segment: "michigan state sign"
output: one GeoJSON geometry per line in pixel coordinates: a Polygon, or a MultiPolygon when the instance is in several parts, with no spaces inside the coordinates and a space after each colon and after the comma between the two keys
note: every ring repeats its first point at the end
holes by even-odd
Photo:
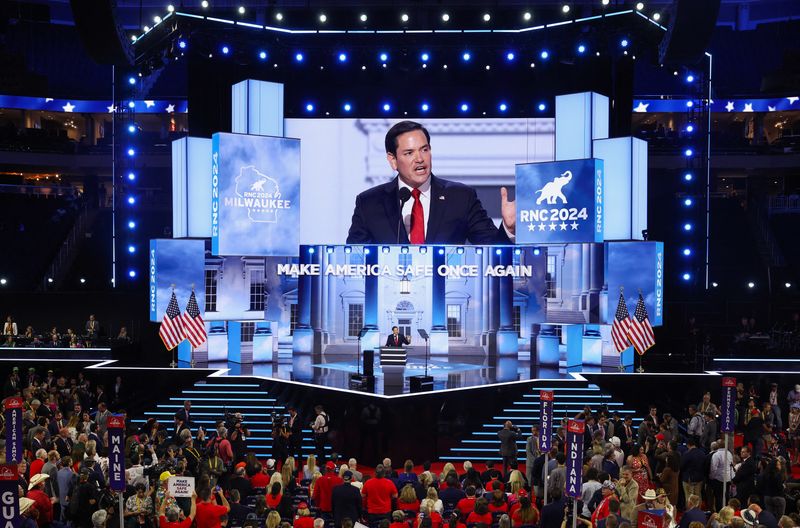
{"type": "Polygon", "coordinates": [[[300,202],[300,141],[296,139],[224,133],[217,133],[212,136],[212,179],[211,226],[212,254],[217,255],[267,256],[296,256],[299,248],[300,202]]]}
{"type": "Polygon", "coordinates": [[[604,203],[603,196],[603,161],[598,159],[582,159],[568,161],[522,164],[516,166],[517,244],[603,242],[604,203]]]}

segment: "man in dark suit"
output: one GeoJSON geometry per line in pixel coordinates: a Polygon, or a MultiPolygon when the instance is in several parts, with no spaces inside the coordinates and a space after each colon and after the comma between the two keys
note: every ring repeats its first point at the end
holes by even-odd
{"type": "Polygon", "coordinates": [[[471,244],[513,244],[516,212],[515,203],[508,200],[506,188],[501,189],[502,226],[497,229],[483,207],[474,190],[462,184],[436,178],[431,171],[432,164],[429,132],[421,125],[411,121],[403,121],[394,125],[386,134],[385,145],[388,163],[399,175],[390,182],[377,186],[358,195],[347,239],[347,244],[393,243],[432,244],[461,244],[468,240],[471,244]],[[405,194],[405,200],[401,205],[401,192],[405,194]]]}
{"type": "Polygon", "coordinates": [[[410,337],[399,333],[399,328],[396,326],[392,326],[392,333],[387,338],[385,347],[400,347],[407,344],[410,344],[411,340],[410,337]]]}
{"type": "Polygon", "coordinates": [[[520,432],[518,428],[513,426],[512,421],[506,421],[503,428],[497,433],[500,441],[500,454],[502,458],[502,462],[503,466],[502,470],[504,475],[508,475],[510,471],[517,468],[517,455],[518,451],[517,444],[517,439],[520,432]]]}
{"type": "Polygon", "coordinates": [[[750,447],[744,446],[741,449],[740,454],[742,461],[731,482],[736,485],[737,497],[743,504],[747,503],[750,496],[755,493],[755,485],[754,481],[756,476],[757,467],[755,459],[751,455],[750,447]]]}
{"type": "Polygon", "coordinates": [[[332,488],[331,499],[332,511],[334,519],[334,524],[337,528],[341,527],[343,519],[348,518],[355,522],[361,518],[362,514],[362,498],[360,490],[351,484],[353,476],[352,471],[345,471],[342,478],[344,482],[332,488]]]}
{"type": "Polygon", "coordinates": [[[303,426],[302,420],[294,407],[288,407],[289,416],[287,420],[287,430],[289,434],[288,443],[289,455],[297,458],[301,457],[302,432],[303,426]]]}
{"type": "Polygon", "coordinates": [[[185,400],[182,408],[175,413],[180,417],[186,426],[190,428],[194,425],[192,421],[191,408],[191,401],[185,400]]]}

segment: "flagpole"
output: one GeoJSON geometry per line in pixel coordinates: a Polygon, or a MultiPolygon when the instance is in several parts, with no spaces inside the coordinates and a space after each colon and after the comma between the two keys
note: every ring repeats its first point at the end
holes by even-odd
{"type": "MultiPolygon", "coordinates": [[[[640,373],[644,373],[643,362],[643,354],[639,354],[635,346],[634,349],[635,355],[641,356],[639,358],[639,365],[638,372],[640,373]]],[[[642,294],[641,289],[638,289],[639,298],[641,299],[642,294]]],[[[636,316],[636,311],[635,309],[634,316],[635,318],[636,316]]],[[[638,303],[637,306],[638,308],[638,303]]]]}
{"type": "MultiPolygon", "coordinates": [[[[190,349],[191,347],[190,356],[190,367],[194,369],[194,352],[195,348],[190,339],[190,349]]],[[[191,289],[193,295],[195,291],[195,283],[191,283],[191,289]]]]}

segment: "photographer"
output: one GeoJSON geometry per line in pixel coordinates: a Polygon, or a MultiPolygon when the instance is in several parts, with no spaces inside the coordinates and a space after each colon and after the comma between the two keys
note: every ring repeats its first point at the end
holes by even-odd
{"type": "Polygon", "coordinates": [[[512,469],[517,469],[518,464],[517,459],[518,448],[517,447],[517,440],[520,435],[520,429],[514,426],[511,421],[506,421],[503,428],[497,433],[500,440],[500,455],[502,458],[502,470],[504,476],[508,475],[512,469]]]}
{"type": "Polygon", "coordinates": [[[233,429],[230,433],[230,443],[233,453],[234,464],[244,460],[247,449],[246,441],[248,436],[250,436],[249,430],[243,425],[242,416],[239,412],[234,415],[236,419],[233,425],[233,429]]]}
{"type": "Polygon", "coordinates": [[[274,458],[279,461],[285,461],[289,454],[289,442],[290,434],[285,420],[283,416],[274,412],[271,414],[272,422],[272,430],[271,435],[273,443],[272,444],[272,453],[274,458]]]}
{"type": "Polygon", "coordinates": [[[311,423],[311,427],[314,434],[316,461],[317,465],[322,465],[325,459],[324,446],[327,441],[329,429],[329,418],[322,405],[318,405],[314,408],[316,415],[315,421],[311,423]]]}

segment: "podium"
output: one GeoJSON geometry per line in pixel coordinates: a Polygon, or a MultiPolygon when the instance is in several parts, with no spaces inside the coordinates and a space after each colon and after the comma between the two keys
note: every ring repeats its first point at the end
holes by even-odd
{"type": "Polygon", "coordinates": [[[405,347],[380,347],[380,367],[395,366],[406,366],[408,353],[405,347]]]}

